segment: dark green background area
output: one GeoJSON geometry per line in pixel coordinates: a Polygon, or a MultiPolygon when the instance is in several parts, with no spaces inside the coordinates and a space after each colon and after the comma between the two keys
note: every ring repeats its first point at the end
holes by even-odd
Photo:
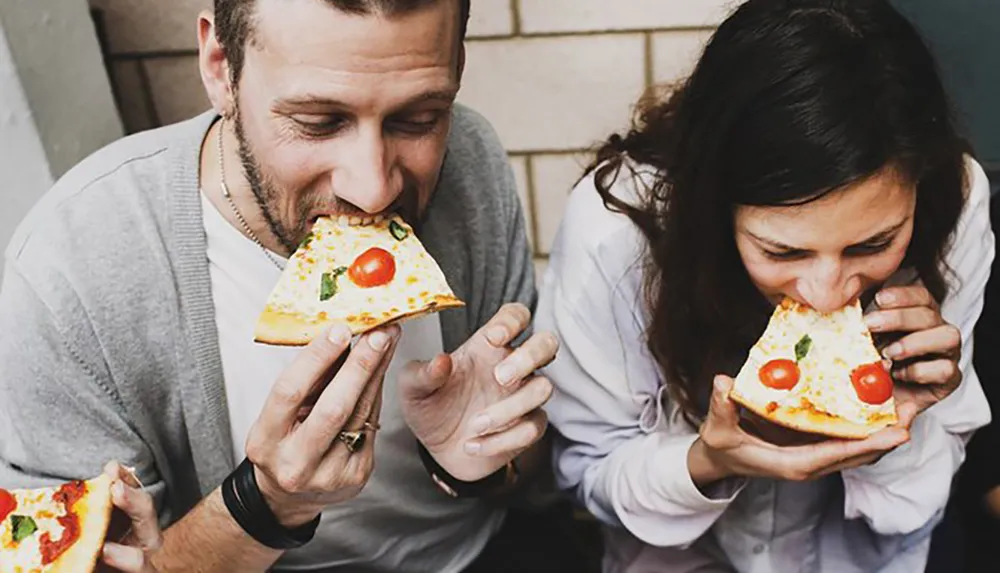
{"type": "Polygon", "coordinates": [[[1000,172],[1000,0],[891,0],[893,5],[907,16],[921,32],[933,51],[954,104],[963,132],[973,144],[979,161],[991,172],[994,189],[999,184],[1000,172]]]}

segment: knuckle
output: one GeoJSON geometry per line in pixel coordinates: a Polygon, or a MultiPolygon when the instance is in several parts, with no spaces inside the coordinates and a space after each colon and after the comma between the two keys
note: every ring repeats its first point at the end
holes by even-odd
{"type": "Polygon", "coordinates": [[[274,387],[275,396],[281,403],[292,405],[298,405],[304,402],[308,394],[308,389],[303,387],[288,380],[283,380],[274,387]]]}
{"type": "Polygon", "coordinates": [[[322,409],[314,409],[310,416],[315,417],[321,425],[329,427],[338,427],[344,423],[352,412],[346,407],[340,404],[325,405],[322,409]]]}
{"type": "Polygon", "coordinates": [[[305,491],[306,483],[306,478],[304,474],[296,469],[289,468],[284,470],[278,471],[275,477],[275,481],[281,490],[287,493],[301,493],[305,491]]]}

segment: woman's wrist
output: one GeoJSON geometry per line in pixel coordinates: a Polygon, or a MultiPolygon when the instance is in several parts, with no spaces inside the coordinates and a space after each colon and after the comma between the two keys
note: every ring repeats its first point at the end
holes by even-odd
{"type": "Polygon", "coordinates": [[[687,461],[688,470],[695,485],[701,490],[718,481],[733,476],[732,472],[722,464],[710,453],[709,449],[699,436],[692,445],[688,452],[687,461]]]}

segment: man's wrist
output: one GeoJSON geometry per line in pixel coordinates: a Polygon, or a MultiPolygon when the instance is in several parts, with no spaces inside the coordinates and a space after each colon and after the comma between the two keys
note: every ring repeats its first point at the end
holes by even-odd
{"type": "MultiPolygon", "coordinates": [[[[273,503],[266,499],[257,480],[257,469],[247,458],[222,483],[222,497],[228,511],[239,526],[251,537],[261,544],[272,549],[285,550],[301,547],[312,539],[319,523],[319,515],[314,516],[311,521],[292,527],[282,524],[271,508],[273,503]]],[[[286,521],[289,515],[298,516],[298,513],[286,514],[286,521]]]]}
{"type": "Polygon", "coordinates": [[[296,528],[312,521],[321,514],[323,508],[319,506],[298,504],[286,494],[285,495],[269,476],[254,465],[255,476],[261,493],[269,508],[279,523],[286,528],[296,528]]]}
{"type": "Polygon", "coordinates": [[[460,498],[469,498],[484,497],[498,493],[516,484],[520,476],[516,462],[512,460],[493,473],[479,480],[469,482],[454,477],[438,463],[424,445],[418,441],[417,446],[421,460],[426,470],[437,487],[451,497],[460,498]]]}

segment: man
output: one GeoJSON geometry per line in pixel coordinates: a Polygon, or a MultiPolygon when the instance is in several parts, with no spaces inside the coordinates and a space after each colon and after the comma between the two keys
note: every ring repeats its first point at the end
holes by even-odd
{"type": "Polygon", "coordinates": [[[0,307],[0,485],[19,488],[96,475],[108,459],[132,466],[157,503],[165,528],[162,546],[150,559],[159,571],[487,571],[490,564],[475,561],[503,523],[503,511],[487,501],[526,480],[541,450],[546,420],[540,408],[551,392],[551,384],[533,373],[553,358],[558,346],[551,334],[526,332],[535,295],[523,219],[504,151],[486,121],[454,102],[463,69],[468,0],[215,0],[215,12],[199,17],[200,71],[214,110],[189,121],[130,137],[97,152],[64,176],[22,223],[8,249],[0,307]],[[252,326],[288,257],[319,215],[345,215],[359,222],[395,210],[407,216],[467,307],[372,331],[352,343],[344,327],[335,327],[302,350],[253,344],[252,326]],[[360,444],[343,438],[364,431],[360,444]]]}

